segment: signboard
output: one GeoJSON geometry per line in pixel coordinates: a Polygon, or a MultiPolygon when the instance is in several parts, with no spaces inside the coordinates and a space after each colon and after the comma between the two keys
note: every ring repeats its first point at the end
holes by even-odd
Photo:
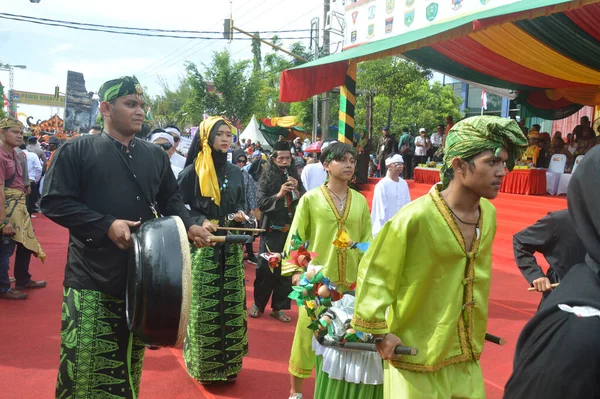
{"type": "Polygon", "coordinates": [[[471,14],[525,0],[360,0],[352,2],[347,1],[345,12],[344,50],[352,47],[402,34],[411,31],[459,18],[471,14]]]}
{"type": "Polygon", "coordinates": [[[51,94],[47,94],[30,92],[16,90],[12,90],[10,95],[12,100],[13,104],[22,104],[37,105],[53,107],[65,107],[65,96],[59,96],[58,98],[51,94]]]}

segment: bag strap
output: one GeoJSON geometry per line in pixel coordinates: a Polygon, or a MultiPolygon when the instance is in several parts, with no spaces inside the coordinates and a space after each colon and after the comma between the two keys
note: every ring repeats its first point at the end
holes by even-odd
{"type": "Polygon", "coordinates": [[[156,202],[151,200],[147,195],[143,188],[141,184],[138,180],[134,172],[129,165],[122,152],[117,149],[114,144],[105,132],[102,132],[101,136],[107,141],[109,145],[118,156],[124,165],[126,169],[129,173],[128,174],[136,184],[142,195],[148,204],[156,219],[159,215],[157,209],[158,208],[156,202]]]}
{"type": "Polygon", "coordinates": [[[18,171],[17,158],[16,160],[17,156],[13,149],[13,153],[14,157],[13,156],[15,172],[14,173],[12,176],[5,180],[4,186],[5,188],[9,188],[12,183],[13,183],[18,171]]]}

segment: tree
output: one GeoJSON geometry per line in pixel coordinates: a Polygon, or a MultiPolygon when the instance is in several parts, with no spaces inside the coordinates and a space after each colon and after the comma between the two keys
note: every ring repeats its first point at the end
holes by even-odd
{"type": "Polygon", "coordinates": [[[203,118],[205,110],[206,87],[206,83],[202,75],[195,64],[191,62],[186,62],[185,65],[187,75],[186,78],[186,82],[189,86],[191,90],[190,95],[185,101],[182,107],[182,110],[186,116],[186,118],[192,125],[199,125],[203,118]]]}
{"type": "Polygon", "coordinates": [[[207,93],[206,98],[206,107],[209,114],[226,116],[235,124],[243,124],[248,122],[255,111],[260,85],[260,81],[259,76],[249,74],[248,71],[250,65],[250,61],[232,61],[228,51],[215,52],[210,66],[206,66],[205,79],[214,83],[214,91],[207,93]]]}
{"type": "Polygon", "coordinates": [[[164,93],[149,100],[148,103],[153,120],[157,126],[164,126],[170,124],[174,124],[182,126],[189,122],[188,114],[183,109],[184,105],[192,95],[192,88],[186,78],[180,77],[178,85],[176,89],[172,90],[169,84],[163,79],[159,77],[159,83],[164,93]]]}
{"type": "Polygon", "coordinates": [[[457,121],[461,116],[459,109],[462,100],[454,94],[452,87],[430,82],[432,75],[431,71],[416,64],[396,57],[389,57],[359,64],[357,75],[357,87],[360,94],[357,99],[355,119],[355,125],[357,129],[367,128],[366,111],[367,96],[371,96],[373,100],[373,132],[375,137],[379,135],[380,129],[388,125],[388,113],[391,105],[391,125],[392,133],[400,133],[402,127],[408,126],[413,133],[417,133],[419,128],[424,127],[430,132],[434,130],[437,124],[443,123],[445,115],[452,115],[457,121]]]}

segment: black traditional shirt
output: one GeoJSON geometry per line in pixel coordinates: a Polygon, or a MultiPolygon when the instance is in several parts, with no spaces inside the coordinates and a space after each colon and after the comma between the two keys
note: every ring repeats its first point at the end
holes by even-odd
{"type": "Polygon", "coordinates": [[[219,225],[224,226],[228,215],[239,211],[243,211],[245,207],[245,193],[243,176],[241,170],[229,162],[225,162],[223,168],[217,168],[216,172],[221,190],[221,201],[220,206],[216,204],[213,199],[203,196],[199,184],[199,180],[194,168],[193,164],[186,167],[180,174],[178,178],[180,189],[184,203],[189,205],[191,209],[190,214],[195,224],[201,225],[207,218],[210,220],[219,220],[219,225]]]}
{"type": "MultiPolygon", "coordinates": [[[[263,173],[259,181],[257,196],[257,203],[259,208],[262,212],[261,223],[261,227],[269,232],[271,230],[282,231],[286,232],[285,226],[291,225],[299,197],[306,192],[302,184],[301,179],[298,179],[298,191],[300,195],[294,202],[292,198],[292,194],[288,193],[284,196],[278,199],[277,195],[282,185],[288,181],[288,176],[278,168],[267,173],[263,173]]],[[[269,167],[275,168],[273,162],[269,167]]]]}
{"type": "Polygon", "coordinates": [[[94,290],[117,296],[123,296],[126,280],[128,251],[120,250],[105,234],[116,219],[144,222],[155,217],[149,202],[156,202],[158,212],[164,216],[175,215],[181,217],[186,227],[190,227],[193,223],[179,193],[178,186],[171,169],[168,157],[160,147],[136,138],[126,147],[106,134],[83,136],[69,141],[57,150],[44,182],[41,204],[42,212],[55,222],[69,229],[70,237],[64,285],[68,287],[94,290]]]}
{"type": "Polygon", "coordinates": [[[535,280],[545,276],[534,255],[536,251],[543,254],[549,264],[548,277],[552,283],[559,283],[573,266],[584,261],[586,251],[582,241],[579,237],[575,228],[575,224],[566,209],[550,213],[532,225],[514,235],[513,239],[514,255],[517,265],[523,275],[530,284],[535,280]]]}

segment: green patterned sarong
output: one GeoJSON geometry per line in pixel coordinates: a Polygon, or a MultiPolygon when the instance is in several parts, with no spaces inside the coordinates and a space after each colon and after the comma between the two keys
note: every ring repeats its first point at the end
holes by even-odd
{"type": "Polygon", "coordinates": [[[125,315],[125,304],[123,300],[97,291],[65,287],[63,296],[60,363],[56,389],[56,398],[65,399],[99,399],[138,398],[145,345],[128,330],[125,315]]]}
{"type": "Polygon", "coordinates": [[[247,320],[246,309],[245,274],[241,246],[237,245],[219,245],[215,247],[192,248],[192,302],[183,355],[189,376],[201,381],[223,381],[238,374],[242,367],[242,358],[248,354],[247,320]]]}

